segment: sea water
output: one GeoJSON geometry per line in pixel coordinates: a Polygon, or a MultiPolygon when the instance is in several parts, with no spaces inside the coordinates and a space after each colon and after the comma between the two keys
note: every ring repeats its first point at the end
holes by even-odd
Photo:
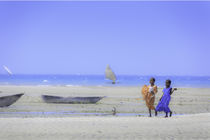
{"type": "Polygon", "coordinates": [[[172,86],[175,87],[210,87],[210,76],[149,76],[131,75],[117,75],[117,79],[116,84],[113,85],[111,81],[106,79],[104,75],[0,75],[0,85],[42,85],[63,86],[78,86],[76,85],[83,86],[141,86],[145,84],[149,84],[149,78],[154,77],[156,80],[156,85],[163,87],[165,83],[165,80],[169,79],[172,80],[172,86]]]}

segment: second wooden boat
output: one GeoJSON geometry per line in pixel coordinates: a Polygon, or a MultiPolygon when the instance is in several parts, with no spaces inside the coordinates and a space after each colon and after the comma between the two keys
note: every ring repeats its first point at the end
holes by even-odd
{"type": "Polygon", "coordinates": [[[101,100],[101,99],[105,97],[66,97],[54,96],[46,95],[42,95],[42,99],[47,103],[51,103],[64,104],[94,104],[101,100]]]}

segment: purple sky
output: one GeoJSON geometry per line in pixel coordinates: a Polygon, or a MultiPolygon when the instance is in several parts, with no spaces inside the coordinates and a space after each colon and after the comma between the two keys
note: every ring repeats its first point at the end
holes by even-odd
{"type": "MultiPolygon", "coordinates": [[[[210,2],[0,2],[0,65],[5,65],[9,67],[13,73],[22,74],[103,74],[107,64],[110,64],[116,74],[143,75],[210,75],[210,2]]],[[[0,73],[5,73],[4,69],[0,67],[0,73]]]]}

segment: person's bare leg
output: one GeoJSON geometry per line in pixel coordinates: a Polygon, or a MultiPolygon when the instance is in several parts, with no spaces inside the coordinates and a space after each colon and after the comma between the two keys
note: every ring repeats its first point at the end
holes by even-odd
{"type": "Polygon", "coordinates": [[[151,109],[149,109],[149,117],[152,117],[151,113],[151,109]]]}
{"type": "Polygon", "coordinates": [[[155,116],[159,115],[158,114],[156,110],[155,111],[155,116]]]}
{"type": "Polygon", "coordinates": [[[172,115],[172,110],[170,113],[170,118],[172,115]]]}
{"type": "Polygon", "coordinates": [[[168,112],[166,112],[166,114],[165,118],[169,117],[168,116],[168,112]]]}

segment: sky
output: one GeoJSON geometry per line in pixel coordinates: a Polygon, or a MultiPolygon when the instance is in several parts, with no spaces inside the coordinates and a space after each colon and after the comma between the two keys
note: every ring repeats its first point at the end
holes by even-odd
{"type": "Polygon", "coordinates": [[[103,74],[108,63],[116,74],[133,75],[173,75],[210,76],[210,2],[138,2],[69,2],[0,2],[0,74],[6,74],[2,66],[5,65],[15,74],[103,74]]]}

